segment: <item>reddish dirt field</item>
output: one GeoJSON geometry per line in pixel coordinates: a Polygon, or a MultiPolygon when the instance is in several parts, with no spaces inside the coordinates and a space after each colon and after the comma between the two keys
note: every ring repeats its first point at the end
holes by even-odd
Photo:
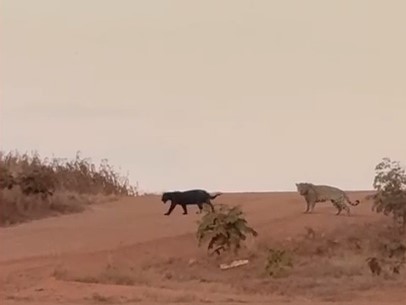
{"type": "MultiPolygon", "coordinates": [[[[250,264],[227,271],[220,271],[213,262],[203,265],[208,259],[204,248],[198,248],[194,235],[199,215],[195,214],[197,207],[189,207],[189,215],[182,215],[181,207],[177,207],[169,217],[162,215],[169,208],[161,202],[157,196],[142,196],[94,206],[82,213],[44,219],[0,229],[1,250],[0,255],[0,301],[1,305],[12,304],[151,304],[184,303],[191,304],[210,303],[217,304],[262,303],[321,304],[334,301],[338,304],[404,304],[406,289],[403,282],[392,280],[390,284],[369,283],[374,279],[367,278],[368,284],[379,289],[365,289],[358,293],[345,294],[340,285],[327,287],[325,292],[321,291],[324,285],[322,280],[308,293],[298,284],[283,294],[283,288],[273,291],[279,282],[266,283],[250,277],[250,264]]],[[[304,234],[306,226],[325,233],[344,227],[377,222],[384,217],[371,212],[371,204],[363,201],[358,207],[352,207],[352,216],[335,216],[335,210],[330,203],[317,204],[314,214],[303,214],[305,207],[304,200],[296,193],[243,193],[239,194],[224,194],[214,200],[214,204],[221,203],[241,206],[250,225],[258,231],[260,241],[289,241],[304,234]]],[[[248,240],[247,247],[253,249],[260,246],[258,240],[248,240]]],[[[363,199],[365,192],[351,192],[349,197],[363,199]]]]}

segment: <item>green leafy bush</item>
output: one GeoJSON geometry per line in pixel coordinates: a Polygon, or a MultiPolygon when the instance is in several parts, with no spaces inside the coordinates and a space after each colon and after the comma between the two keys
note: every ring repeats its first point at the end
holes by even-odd
{"type": "Polygon", "coordinates": [[[406,227],[406,176],[405,169],[396,161],[392,161],[388,158],[384,158],[375,168],[376,174],[373,185],[376,191],[376,193],[370,197],[373,199],[373,210],[379,213],[382,213],[386,215],[392,215],[396,223],[401,225],[403,231],[406,227]]]}
{"type": "Polygon", "coordinates": [[[199,223],[197,233],[197,238],[200,247],[204,242],[208,241],[208,250],[210,254],[214,253],[219,254],[230,251],[236,254],[242,246],[243,240],[244,242],[249,234],[255,237],[258,235],[256,231],[248,225],[243,213],[239,207],[229,207],[226,205],[216,205],[215,212],[206,212],[199,223]]]}

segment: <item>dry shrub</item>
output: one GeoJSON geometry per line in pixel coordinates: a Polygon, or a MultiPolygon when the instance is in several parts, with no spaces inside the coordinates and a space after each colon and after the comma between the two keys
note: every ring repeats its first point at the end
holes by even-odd
{"type": "Polygon", "coordinates": [[[49,159],[47,158],[41,159],[37,153],[25,154],[20,154],[17,152],[9,152],[8,154],[0,153],[0,170],[18,177],[32,176],[34,172],[39,176],[41,176],[41,180],[45,180],[49,188],[54,188],[58,190],[63,190],[86,194],[103,194],[108,195],[112,194],[130,196],[136,194],[137,190],[129,184],[128,177],[122,176],[110,165],[106,159],[102,160],[98,167],[88,158],[81,158],[79,151],[74,160],[69,160],[57,158],[49,159]]]}
{"type": "Polygon", "coordinates": [[[26,219],[34,219],[43,217],[44,215],[55,215],[61,213],[79,212],[83,209],[80,201],[71,202],[69,195],[62,199],[62,194],[56,194],[54,198],[43,199],[40,195],[32,195],[28,196],[22,193],[20,188],[17,187],[10,190],[3,190],[0,194],[0,223],[7,225],[18,223],[23,221],[26,219]]]}
{"type": "Polygon", "coordinates": [[[287,275],[287,270],[293,267],[293,261],[291,256],[289,252],[285,250],[281,249],[268,249],[268,256],[267,254],[265,269],[267,273],[268,274],[273,277],[278,277],[282,276],[287,275]]]}
{"type": "Polygon", "coordinates": [[[98,168],[90,159],[82,158],[78,152],[74,160],[41,158],[37,153],[23,154],[16,152],[0,153],[0,225],[9,225],[32,219],[66,213],[80,212],[89,204],[123,196],[132,196],[138,194],[136,188],[130,185],[128,177],[122,176],[110,165],[107,160],[102,160],[98,168]]]}

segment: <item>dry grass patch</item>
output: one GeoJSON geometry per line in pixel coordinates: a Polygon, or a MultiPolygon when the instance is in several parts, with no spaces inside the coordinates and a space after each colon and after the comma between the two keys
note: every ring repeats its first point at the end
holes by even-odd
{"type": "Polygon", "coordinates": [[[70,161],[63,159],[41,159],[39,155],[35,153],[30,154],[8,153],[0,152],[0,226],[6,226],[34,219],[70,213],[75,213],[83,211],[87,205],[116,199],[121,196],[132,196],[138,194],[136,189],[130,185],[127,177],[120,175],[105,159],[97,167],[90,159],[82,158],[78,153],[75,159],[70,161]]]}

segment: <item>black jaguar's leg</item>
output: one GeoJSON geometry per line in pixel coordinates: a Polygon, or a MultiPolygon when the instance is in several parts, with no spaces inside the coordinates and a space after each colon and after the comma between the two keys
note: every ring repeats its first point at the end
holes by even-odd
{"type": "Polygon", "coordinates": [[[183,204],[181,205],[183,210],[183,215],[187,215],[188,214],[186,204],[183,204]]]}
{"type": "Polygon", "coordinates": [[[171,204],[168,211],[163,215],[167,215],[166,216],[170,215],[176,206],[176,203],[171,202],[171,204]]]}
{"type": "Polygon", "coordinates": [[[202,213],[203,207],[201,203],[198,203],[197,205],[199,209],[200,210],[195,213],[199,214],[202,213]]]}

